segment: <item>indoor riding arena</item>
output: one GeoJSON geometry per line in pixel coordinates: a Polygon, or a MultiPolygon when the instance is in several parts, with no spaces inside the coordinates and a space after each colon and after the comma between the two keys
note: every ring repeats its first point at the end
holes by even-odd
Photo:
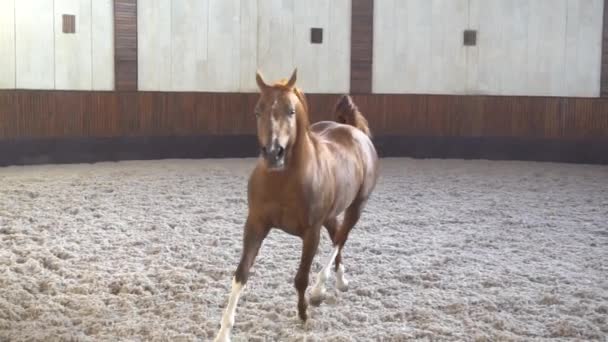
{"type": "Polygon", "coordinates": [[[608,4],[599,0],[0,0],[0,341],[608,341],[608,4]]]}

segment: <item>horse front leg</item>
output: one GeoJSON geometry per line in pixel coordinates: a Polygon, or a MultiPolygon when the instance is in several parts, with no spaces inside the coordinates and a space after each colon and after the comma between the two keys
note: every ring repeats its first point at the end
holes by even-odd
{"type": "Polygon", "coordinates": [[[301,320],[306,322],[307,318],[307,309],[308,305],[305,297],[305,293],[309,282],[309,275],[312,263],[318,247],[320,235],[320,227],[314,227],[305,234],[303,238],[303,247],[301,257],[300,265],[297,272],[294,283],[298,293],[298,313],[301,320]]]}
{"type": "Polygon", "coordinates": [[[225,342],[230,341],[230,333],[235,321],[235,314],[238,301],[242,291],[248,279],[250,269],[252,266],[263,241],[268,234],[269,228],[263,225],[251,222],[248,220],[245,226],[243,241],[243,249],[240,261],[232,279],[232,285],[228,303],[223,315],[221,322],[221,327],[214,341],[219,342],[225,342]]]}

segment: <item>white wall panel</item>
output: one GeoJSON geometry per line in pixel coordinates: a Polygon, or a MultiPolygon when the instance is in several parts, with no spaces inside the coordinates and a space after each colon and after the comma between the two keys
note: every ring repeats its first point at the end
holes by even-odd
{"type": "Polygon", "coordinates": [[[172,90],[183,91],[192,91],[202,89],[204,85],[205,70],[208,57],[208,38],[209,0],[184,0],[180,1],[172,1],[171,16],[171,49],[172,53],[171,62],[171,74],[172,90]]]}
{"type": "Polygon", "coordinates": [[[530,9],[528,30],[528,85],[527,89],[523,88],[523,92],[529,95],[549,95],[562,96],[567,95],[565,79],[565,54],[567,9],[566,0],[536,0],[529,2],[530,9]]]}
{"type": "Polygon", "coordinates": [[[601,68],[601,52],[603,0],[382,0],[376,0],[374,14],[374,44],[373,91],[379,93],[422,93],[563,96],[598,96],[601,68]],[[467,29],[478,30],[477,46],[463,47],[463,32],[467,29]]]}
{"type": "MultiPolygon", "coordinates": [[[[208,43],[207,60],[199,76],[202,82],[201,90],[210,91],[234,91],[238,89],[240,85],[240,29],[240,0],[209,0],[208,43]]],[[[245,58],[252,58],[248,56],[245,58]]]]}
{"type": "Polygon", "coordinates": [[[54,68],[55,68],[54,51],[53,0],[17,0],[15,5],[16,49],[16,87],[30,89],[53,89],[55,81],[54,68]]]}
{"type": "Polygon", "coordinates": [[[257,59],[258,67],[264,76],[267,82],[271,82],[283,78],[288,78],[295,67],[294,52],[295,54],[294,35],[294,0],[262,0],[258,2],[258,36],[257,59]]]}
{"type": "Polygon", "coordinates": [[[239,91],[253,92],[258,90],[255,79],[255,74],[257,70],[257,58],[258,10],[257,1],[247,0],[241,0],[240,5],[240,11],[241,15],[239,23],[240,25],[240,34],[239,38],[240,42],[239,81],[239,91]]]}
{"type": "Polygon", "coordinates": [[[91,55],[92,51],[91,42],[91,0],[55,0],[54,6],[55,44],[55,89],[65,89],[88,90],[92,89],[92,64],[91,55]],[[75,15],[75,33],[62,33],[62,14],[75,15]]]}
{"type": "Polygon", "coordinates": [[[375,4],[374,17],[374,44],[373,91],[379,93],[464,93],[466,89],[467,66],[467,51],[462,45],[462,31],[468,24],[468,0],[377,0],[375,4]]]}
{"type": "Polygon", "coordinates": [[[603,0],[567,0],[568,12],[566,39],[566,54],[565,69],[567,91],[569,95],[591,97],[600,95],[600,84],[602,44],[603,0]]]}
{"type": "Polygon", "coordinates": [[[113,0],[91,0],[92,10],[91,34],[92,76],[92,90],[114,90],[114,23],[113,0]]]}
{"type": "Polygon", "coordinates": [[[351,0],[314,0],[310,2],[300,2],[293,0],[199,0],[161,1],[141,0],[138,5],[139,90],[203,91],[256,91],[255,74],[259,69],[269,82],[288,77],[297,65],[299,72],[299,84],[309,92],[348,92],[350,85],[350,34],[351,0]],[[324,29],[323,44],[310,44],[310,30],[313,26],[324,29]]]}
{"type": "Polygon", "coordinates": [[[530,11],[529,0],[514,0],[510,1],[496,0],[472,0],[479,9],[476,19],[479,23],[478,30],[478,44],[475,48],[478,52],[478,58],[476,63],[470,63],[469,68],[475,68],[477,72],[476,81],[471,88],[471,92],[485,94],[516,94],[526,89],[528,82],[528,32],[530,11]]]}
{"type": "MultiPolygon", "coordinates": [[[[327,28],[329,21],[330,3],[323,0],[310,0],[305,2],[299,1],[295,1],[294,16],[294,48],[296,52],[294,54],[294,64],[299,70],[298,85],[310,92],[312,88],[321,88],[327,85],[328,80],[327,69],[327,64],[329,61],[329,51],[328,47],[330,43],[327,40],[327,28]],[[311,44],[310,39],[310,31],[311,27],[324,28],[324,40],[323,44],[311,44]]],[[[288,73],[282,77],[289,77],[288,73]]]]}
{"type": "Polygon", "coordinates": [[[329,79],[327,87],[319,87],[319,92],[346,93],[350,92],[350,67],[351,45],[351,0],[330,0],[330,9],[328,29],[324,31],[324,42],[326,38],[328,46],[329,59],[325,65],[329,79]]]}
{"type": "MultiPolygon", "coordinates": [[[[478,42],[475,46],[470,46],[466,48],[467,60],[466,92],[467,93],[473,93],[477,92],[478,86],[479,63],[479,41],[480,37],[478,32],[477,38],[478,42]]],[[[467,29],[476,30],[479,32],[480,25],[480,0],[469,0],[469,13],[467,29]]]]}
{"type": "MultiPolygon", "coordinates": [[[[391,0],[378,0],[374,2],[374,25],[372,79],[372,91],[378,93],[388,92],[397,88],[397,84],[403,82],[405,83],[405,79],[415,77],[412,73],[407,74],[407,56],[401,56],[401,64],[396,61],[397,45],[406,39],[407,31],[405,27],[399,27],[396,18],[397,13],[407,13],[407,5],[406,1],[391,0]],[[383,39],[380,37],[386,37],[391,34],[391,39],[383,39]]],[[[408,93],[408,85],[403,85],[403,91],[408,93]]],[[[423,24],[420,28],[424,27],[430,29],[430,25],[423,24]]],[[[409,22],[409,17],[403,17],[403,21],[409,22]]],[[[417,43],[412,42],[413,45],[417,43]]]]}
{"type": "Polygon", "coordinates": [[[14,19],[15,7],[15,0],[0,0],[0,89],[15,88],[15,23],[14,19]]]}
{"type": "Polygon", "coordinates": [[[474,74],[475,85],[470,87],[470,93],[509,95],[568,96],[597,96],[599,92],[599,81],[601,70],[601,45],[603,2],[599,0],[471,0],[479,9],[476,15],[479,22],[478,57],[475,63],[469,65],[469,75],[474,74]]]}
{"type": "Polygon", "coordinates": [[[138,34],[138,84],[139,90],[148,91],[152,91],[169,90],[172,84],[171,77],[172,64],[171,63],[172,54],[171,33],[171,0],[139,0],[137,8],[138,12],[138,31],[144,34],[138,34]]]}
{"type": "Polygon", "coordinates": [[[298,68],[299,73],[298,84],[308,92],[330,93],[335,92],[348,92],[350,77],[350,2],[342,0],[335,1],[319,0],[313,0],[305,2],[296,1],[294,12],[298,14],[294,17],[294,63],[298,68]],[[323,28],[323,44],[312,44],[310,39],[312,27],[323,28]]]}
{"type": "Polygon", "coordinates": [[[468,0],[433,0],[431,46],[431,68],[428,77],[431,77],[431,93],[464,94],[466,89],[466,47],[463,46],[463,40],[462,36],[463,28],[468,26],[468,0]]]}

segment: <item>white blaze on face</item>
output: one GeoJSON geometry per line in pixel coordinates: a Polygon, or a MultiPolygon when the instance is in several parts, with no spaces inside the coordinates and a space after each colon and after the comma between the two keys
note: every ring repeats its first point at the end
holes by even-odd
{"type": "Polygon", "coordinates": [[[287,108],[295,108],[299,100],[294,94],[290,93],[288,97],[290,104],[289,106],[285,107],[279,105],[278,98],[275,98],[271,106],[270,118],[271,128],[271,138],[270,143],[272,144],[276,141],[283,149],[289,145],[292,133],[296,131],[296,119],[295,115],[290,116],[288,112],[281,112],[288,110],[287,108]]]}

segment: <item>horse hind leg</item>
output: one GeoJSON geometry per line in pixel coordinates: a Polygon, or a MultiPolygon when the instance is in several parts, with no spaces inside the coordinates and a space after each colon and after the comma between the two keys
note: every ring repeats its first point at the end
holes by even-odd
{"type": "MultiPolygon", "coordinates": [[[[322,269],[317,275],[316,282],[311,292],[310,303],[316,306],[320,305],[325,298],[326,291],[325,284],[330,277],[331,267],[334,262],[338,265],[340,263],[339,248],[336,239],[338,235],[339,224],[337,218],[334,217],[327,220],[324,224],[324,226],[328,232],[334,247],[331,255],[326,262],[325,266],[322,269]]],[[[342,276],[338,281],[338,285],[344,285],[343,278],[342,276]]],[[[343,272],[337,274],[340,276],[343,272]]],[[[338,270],[337,266],[335,270],[338,270]]],[[[339,269],[343,271],[343,268],[339,269]]]]}
{"type": "MultiPolygon", "coordinates": [[[[335,270],[337,278],[336,281],[336,287],[341,291],[346,291],[348,288],[348,282],[344,276],[344,267],[341,262],[341,254],[339,251],[334,260],[335,270]]],[[[325,221],[324,225],[327,230],[332,241],[332,245],[336,246],[336,234],[338,230],[340,225],[337,218],[332,218],[325,221]]]]}
{"type": "Polygon", "coordinates": [[[326,289],[325,288],[325,284],[330,275],[331,267],[338,253],[338,248],[334,243],[334,249],[331,255],[322,269],[317,275],[317,278],[314,286],[311,292],[310,301],[312,305],[318,306],[325,298],[326,289]]]}
{"type": "Polygon", "coordinates": [[[367,200],[357,200],[347,209],[344,215],[344,219],[340,228],[336,233],[334,243],[337,249],[337,254],[335,260],[336,284],[336,288],[341,291],[347,291],[349,283],[345,276],[345,270],[342,262],[342,258],[341,254],[349,234],[360,218],[360,217],[367,200]]]}

